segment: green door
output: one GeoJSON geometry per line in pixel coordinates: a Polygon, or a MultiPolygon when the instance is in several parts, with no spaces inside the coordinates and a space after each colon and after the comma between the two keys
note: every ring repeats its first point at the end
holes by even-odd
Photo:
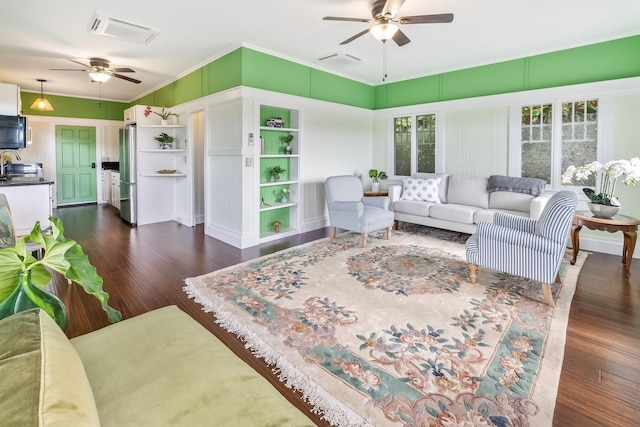
{"type": "Polygon", "coordinates": [[[92,202],[97,202],[96,148],[96,134],[95,127],[72,126],[56,125],[56,162],[57,172],[56,176],[57,198],[57,205],[74,204],[92,202]]]}

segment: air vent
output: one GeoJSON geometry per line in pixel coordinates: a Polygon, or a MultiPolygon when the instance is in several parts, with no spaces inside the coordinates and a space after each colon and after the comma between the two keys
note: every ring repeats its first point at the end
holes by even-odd
{"type": "Polygon", "coordinates": [[[316,61],[324,66],[332,68],[343,68],[361,62],[361,59],[349,54],[342,52],[337,52],[317,58],[316,61]]]}
{"type": "Polygon", "coordinates": [[[93,20],[90,27],[90,32],[97,35],[102,35],[116,38],[139,44],[148,44],[159,34],[160,30],[153,29],[135,24],[129,23],[118,19],[96,15],[93,20]]]}

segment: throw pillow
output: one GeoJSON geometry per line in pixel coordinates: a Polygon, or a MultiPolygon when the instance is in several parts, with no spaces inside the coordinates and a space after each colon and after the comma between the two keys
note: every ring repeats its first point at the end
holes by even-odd
{"type": "Polygon", "coordinates": [[[403,190],[401,200],[410,200],[425,201],[440,204],[441,202],[438,195],[441,178],[437,176],[437,178],[422,179],[408,178],[403,178],[403,190]]]}
{"type": "Polygon", "coordinates": [[[100,425],[91,387],[79,356],[65,335],[55,322],[41,309],[32,309],[12,315],[0,321],[0,380],[0,424],[16,426],[52,426],[87,427],[100,425]]]}

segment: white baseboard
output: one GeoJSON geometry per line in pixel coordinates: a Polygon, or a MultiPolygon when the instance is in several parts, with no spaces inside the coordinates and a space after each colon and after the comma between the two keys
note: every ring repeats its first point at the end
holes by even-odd
{"type": "MultiPolygon", "coordinates": [[[[617,242],[609,240],[595,238],[586,236],[585,237],[579,236],[579,249],[593,252],[597,252],[614,255],[622,256],[623,242],[617,242]]],[[[640,251],[636,250],[633,255],[633,259],[640,258],[640,251]]],[[[569,239],[569,244],[571,243],[569,239]]]]}

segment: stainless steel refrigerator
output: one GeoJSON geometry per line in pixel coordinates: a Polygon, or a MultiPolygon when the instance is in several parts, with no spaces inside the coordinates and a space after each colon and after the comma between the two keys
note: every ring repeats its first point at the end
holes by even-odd
{"type": "Polygon", "coordinates": [[[120,144],[119,149],[120,157],[119,161],[120,177],[120,217],[132,225],[137,224],[137,188],[136,181],[137,177],[136,168],[136,129],[135,125],[129,125],[124,128],[120,129],[120,144]]]}

